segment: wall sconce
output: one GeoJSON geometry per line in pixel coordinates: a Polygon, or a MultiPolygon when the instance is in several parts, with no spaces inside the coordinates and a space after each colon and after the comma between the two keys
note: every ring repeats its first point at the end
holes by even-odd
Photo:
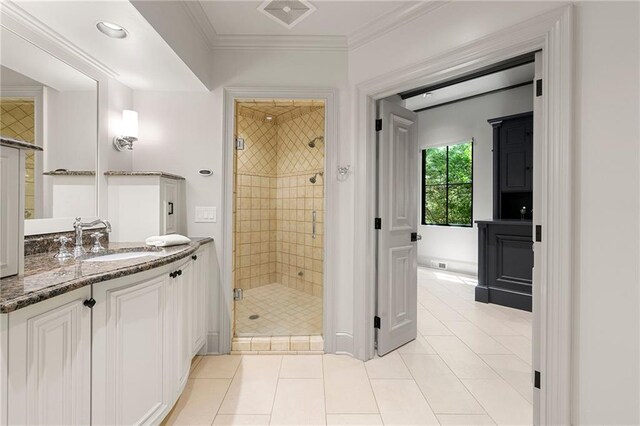
{"type": "Polygon", "coordinates": [[[118,151],[122,151],[126,149],[131,150],[133,149],[133,142],[138,141],[138,112],[131,110],[123,110],[122,125],[122,136],[116,136],[114,139],[114,146],[118,151]]]}

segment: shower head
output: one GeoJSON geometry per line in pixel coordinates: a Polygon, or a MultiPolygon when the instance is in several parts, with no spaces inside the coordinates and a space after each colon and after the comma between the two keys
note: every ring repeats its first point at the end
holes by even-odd
{"type": "Polygon", "coordinates": [[[316,146],[316,142],[324,142],[324,138],[323,136],[319,136],[317,137],[316,137],[309,142],[308,145],[311,148],[315,148],[316,146]]]}
{"type": "Polygon", "coordinates": [[[323,172],[317,172],[310,178],[309,179],[310,183],[315,184],[317,180],[317,176],[323,176],[323,172]]]}

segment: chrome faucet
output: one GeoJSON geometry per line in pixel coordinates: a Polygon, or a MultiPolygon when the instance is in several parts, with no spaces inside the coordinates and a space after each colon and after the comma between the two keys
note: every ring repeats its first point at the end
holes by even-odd
{"type": "Polygon", "coordinates": [[[82,240],[83,238],[83,230],[86,228],[90,228],[99,224],[104,224],[106,232],[111,232],[111,226],[109,222],[105,220],[99,219],[91,222],[83,223],[80,217],[76,217],[76,219],[73,225],[75,231],[75,235],[76,243],[73,252],[74,259],[86,254],[86,250],[84,249],[82,240]]]}

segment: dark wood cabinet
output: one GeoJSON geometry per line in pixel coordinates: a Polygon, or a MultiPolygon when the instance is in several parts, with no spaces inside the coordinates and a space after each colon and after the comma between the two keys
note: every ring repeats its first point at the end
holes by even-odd
{"type": "Polygon", "coordinates": [[[488,120],[493,129],[493,219],[476,221],[478,228],[478,251],[479,255],[478,272],[478,283],[475,294],[476,301],[494,303],[519,309],[532,311],[533,228],[532,219],[533,199],[533,112],[488,120]]]}

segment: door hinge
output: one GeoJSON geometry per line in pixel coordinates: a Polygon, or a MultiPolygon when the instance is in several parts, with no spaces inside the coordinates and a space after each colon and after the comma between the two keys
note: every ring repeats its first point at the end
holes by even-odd
{"type": "Polygon", "coordinates": [[[243,300],[243,289],[239,288],[234,288],[233,291],[233,300],[235,301],[239,301],[243,300]]]}
{"type": "Polygon", "coordinates": [[[244,150],[245,148],[245,142],[243,138],[237,138],[236,141],[236,150],[244,150]]]}
{"type": "Polygon", "coordinates": [[[535,388],[540,389],[541,387],[541,374],[539,371],[535,371],[534,374],[534,386],[535,388]]]}
{"type": "Polygon", "coordinates": [[[380,329],[381,325],[381,321],[380,317],[376,316],[374,316],[374,328],[376,329],[380,329]]]}
{"type": "Polygon", "coordinates": [[[417,242],[418,240],[418,236],[417,232],[412,232],[411,235],[411,242],[417,242]]]}
{"type": "Polygon", "coordinates": [[[381,131],[382,129],[382,119],[376,119],[375,126],[375,130],[377,131],[381,131]]]}
{"type": "Polygon", "coordinates": [[[535,232],[535,241],[538,242],[542,242],[542,229],[541,225],[536,225],[535,232]]]}
{"type": "Polygon", "coordinates": [[[542,79],[538,79],[537,81],[536,79],[536,97],[538,97],[542,96],[542,79]]]}
{"type": "Polygon", "coordinates": [[[381,218],[375,218],[374,221],[374,229],[379,230],[383,229],[382,228],[382,225],[381,218]]]}

